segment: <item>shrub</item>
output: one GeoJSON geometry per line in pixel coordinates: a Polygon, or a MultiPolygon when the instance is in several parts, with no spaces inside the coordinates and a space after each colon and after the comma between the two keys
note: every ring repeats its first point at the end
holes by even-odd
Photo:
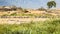
{"type": "Polygon", "coordinates": [[[17,16],[17,14],[15,13],[13,13],[9,16],[17,16]]]}

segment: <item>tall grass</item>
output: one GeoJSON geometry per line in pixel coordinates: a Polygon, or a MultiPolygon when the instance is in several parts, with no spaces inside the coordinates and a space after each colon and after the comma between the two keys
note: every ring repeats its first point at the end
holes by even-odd
{"type": "Polygon", "coordinates": [[[38,22],[33,22],[20,24],[19,25],[17,24],[10,25],[6,24],[4,25],[0,25],[0,34],[60,34],[60,19],[50,19],[52,20],[48,20],[43,22],[42,21],[38,22]]]}

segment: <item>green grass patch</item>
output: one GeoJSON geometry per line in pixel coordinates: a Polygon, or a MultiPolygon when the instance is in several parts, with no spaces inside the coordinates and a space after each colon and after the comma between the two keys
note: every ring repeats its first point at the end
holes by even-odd
{"type": "Polygon", "coordinates": [[[0,25],[0,34],[60,34],[60,19],[50,19],[52,20],[48,20],[43,22],[39,21],[41,22],[33,22],[20,24],[19,25],[17,24],[10,25],[6,24],[4,25],[0,25]]]}

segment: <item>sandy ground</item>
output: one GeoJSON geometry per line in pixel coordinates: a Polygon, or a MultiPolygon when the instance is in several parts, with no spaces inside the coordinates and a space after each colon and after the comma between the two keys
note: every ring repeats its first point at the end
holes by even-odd
{"type": "Polygon", "coordinates": [[[37,21],[44,21],[48,19],[49,18],[0,18],[0,24],[17,24],[24,23],[28,23],[32,21],[34,22],[37,21]]]}

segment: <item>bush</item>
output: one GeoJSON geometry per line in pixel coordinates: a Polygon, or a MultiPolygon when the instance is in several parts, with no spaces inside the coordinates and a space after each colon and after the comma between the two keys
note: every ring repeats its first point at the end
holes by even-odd
{"type": "Polygon", "coordinates": [[[18,14],[14,13],[9,16],[18,16],[16,15],[18,14]]]}

